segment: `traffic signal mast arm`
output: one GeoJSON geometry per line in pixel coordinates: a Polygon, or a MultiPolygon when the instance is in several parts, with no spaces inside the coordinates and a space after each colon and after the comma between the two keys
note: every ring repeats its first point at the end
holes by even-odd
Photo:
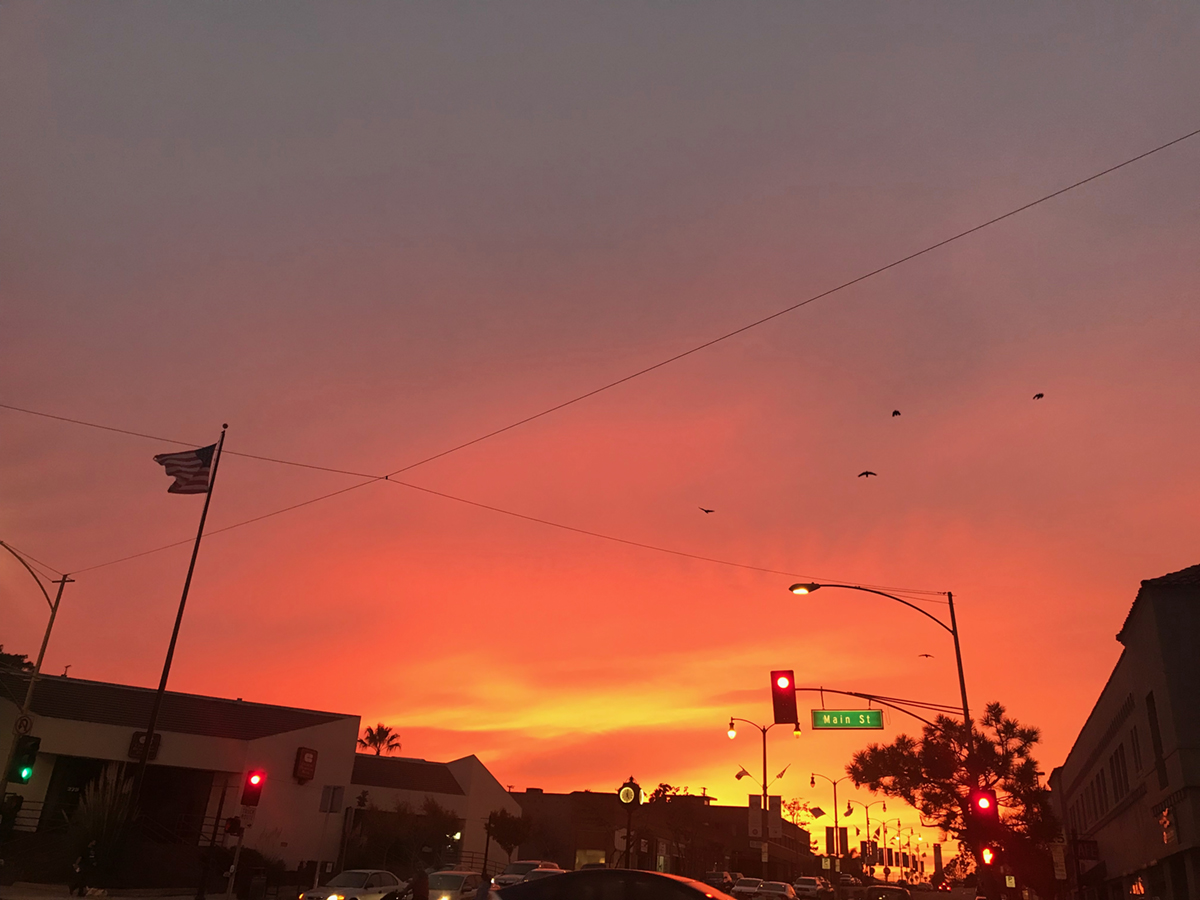
{"type": "Polygon", "coordinates": [[[937,727],[935,723],[903,707],[908,706],[925,711],[948,715],[958,712],[957,707],[924,701],[908,700],[860,692],[838,690],[821,687],[796,687],[794,692],[829,693],[844,696],[850,696],[859,698],[885,706],[910,716],[930,726],[937,727]]]}

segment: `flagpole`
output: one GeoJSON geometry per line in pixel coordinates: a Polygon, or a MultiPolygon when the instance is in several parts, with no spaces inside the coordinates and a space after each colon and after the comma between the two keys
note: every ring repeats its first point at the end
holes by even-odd
{"type": "Polygon", "coordinates": [[[149,722],[132,793],[132,808],[136,813],[163,697],[165,692],[190,585],[204,529],[205,522],[218,471],[227,424],[223,424],[212,467],[212,471],[186,578],[159,684],[152,706],[149,722]]]}

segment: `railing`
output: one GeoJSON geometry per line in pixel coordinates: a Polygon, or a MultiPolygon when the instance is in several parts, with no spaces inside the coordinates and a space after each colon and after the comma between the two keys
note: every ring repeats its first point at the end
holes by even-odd
{"type": "MultiPolygon", "coordinates": [[[[457,861],[460,866],[473,871],[484,872],[484,853],[475,851],[461,852],[457,861]]],[[[503,851],[499,851],[499,848],[494,848],[498,852],[489,854],[487,858],[486,873],[489,877],[500,873],[506,865],[506,861],[502,855],[503,851]]]]}

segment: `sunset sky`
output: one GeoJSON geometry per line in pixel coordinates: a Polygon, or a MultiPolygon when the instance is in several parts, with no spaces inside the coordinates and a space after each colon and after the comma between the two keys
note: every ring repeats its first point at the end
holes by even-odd
{"type": "MultiPolygon", "coordinates": [[[[394,471],[664,360],[1200,127],[1200,6],[1136,4],[654,3],[65,4],[4,1],[0,23],[0,403],[187,442],[212,443],[228,421],[226,449],[379,476],[394,471]]],[[[744,804],[760,757],[757,733],[726,738],[727,718],[769,719],[768,670],[792,667],[801,683],[954,704],[958,696],[950,637],[925,618],[886,599],[832,589],[802,599],[785,590],[803,577],[955,593],[972,708],[994,699],[1043,731],[1042,769],[1061,763],[1121,649],[1114,639],[1140,581],[1200,562],[1199,136],[971,236],[565,409],[403,473],[410,484],[580,529],[786,574],[720,565],[587,536],[380,481],[204,540],[171,678],[172,689],[353,713],[398,727],[404,754],[438,760],[474,753],[515,788],[612,790],[629,775],[744,804]]],[[[47,673],[156,685],[191,549],[186,545],[92,569],[194,535],[203,497],[172,496],[152,455],[182,447],[0,409],[0,539],[73,576],[47,656],[47,673]]],[[[359,483],[363,478],[225,455],[208,522],[216,530],[359,483]]],[[[777,790],[833,809],[828,784],[808,788],[810,771],[839,776],[854,750],[914,726],[893,715],[882,733],[771,733],[771,775],[792,764],[777,790]]],[[[0,558],[0,643],[35,655],[46,609],[26,572],[0,558]]]]}

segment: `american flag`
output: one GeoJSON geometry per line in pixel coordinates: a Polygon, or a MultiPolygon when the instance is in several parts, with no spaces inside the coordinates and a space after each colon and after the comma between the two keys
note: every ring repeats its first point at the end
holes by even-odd
{"type": "Polygon", "coordinates": [[[164,467],[167,475],[172,477],[176,480],[168,489],[168,493],[187,494],[198,494],[207,493],[209,489],[210,469],[217,444],[182,452],[155,455],[154,460],[164,467]]]}

